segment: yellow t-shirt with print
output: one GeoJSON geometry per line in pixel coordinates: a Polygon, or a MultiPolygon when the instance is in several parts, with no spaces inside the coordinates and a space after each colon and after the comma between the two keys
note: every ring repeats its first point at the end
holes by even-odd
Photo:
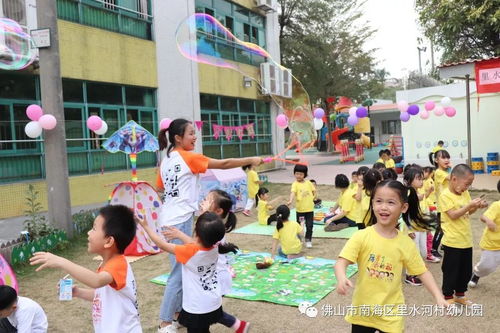
{"type": "Polygon", "coordinates": [[[436,196],[438,199],[437,204],[437,210],[438,212],[442,212],[442,211],[439,205],[439,197],[444,190],[448,189],[449,183],[449,179],[446,178],[449,176],[449,172],[439,169],[438,168],[435,172],[434,176],[434,180],[436,196]]]}
{"type": "MultiPolygon", "coordinates": [[[[435,206],[436,202],[436,197],[435,190],[433,190],[426,199],[427,204],[428,208],[430,206],[435,206]]],[[[423,185],[424,193],[426,193],[429,189],[430,188],[434,186],[434,180],[430,177],[426,179],[425,178],[423,185]]]]}
{"type": "Polygon", "coordinates": [[[297,222],[291,221],[285,221],[282,228],[279,230],[275,229],[273,234],[273,238],[280,241],[281,249],[284,254],[297,254],[301,252],[302,248],[302,244],[298,236],[302,231],[302,227],[297,222]]]}
{"type": "Polygon", "coordinates": [[[386,168],[395,168],[395,161],[391,158],[384,162],[386,168]]]}
{"type": "Polygon", "coordinates": [[[355,233],[346,243],[339,256],[348,260],[358,265],[358,274],[353,293],[352,305],[354,306],[354,311],[346,316],[346,320],[352,324],[373,327],[385,332],[402,332],[404,328],[404,313],[398,313],[405,301],[402,290],[402,274],[404,269],[411,275],[420,275],[427,271],[426,267],[412,239],[402,232],[398,232],[397,236],[391,239],[385,238],[378,234],[374,227],[370,226],[355,233]]]}
{"type": "Polygon", "coordinates": [[[296,205],[296,211],[300,213],[307,212],[314,212],[314,197],[313,193],[315,190],[314,186],[309,180],[305,180],[302,182],[295,181],[292,183],[291,192],[295,193],[296,205]]]}
{"type": "Polygon", "coordinates": [[[467,213],[458,218],[459,219],[452,220],[446,212],[450,210],[457,210],[467,205],[472,200],[468,191],[463,192],[460,196],[453,193],[447,188],[438,197],[439,206],[441,209],[441,225],[444,235],[442,239],[442,244],[449,247],[458,248],[469,248],[473,246],[472,232],[469,214],[467,213]]]}
{"type": "Polygon", "coordinates": [[[269,212],[273,207],[267,203],[268,202],[260,199],[257,206],[258,216],[258,221],[260,225],[267,225],[267,221],[269,217],[269,212]]]}
{"type": "Polygon", "coordinates": [[[489,207],[483,215],[488,218],[495,222],[497,226],[497,230],[494,232],[489,230],[486,226],[479,244],[482,249],[485,250],[496,251],[500,250],[500,201],[496,201],[489,207]]]}
{"type": "Polygon", "coordinates": [[[357,190],[357,186],[353,189],[346,189],[342,194],[340,199],[339,200],[339,205],[342,210],[346,213],[346,217],[355,222],[357,221],[358,213],[356,203],[356,201],[353,196],[356,194],[357,190]]]}
{"type": "Polygon", "coordinates": [[[252,199],[254,199],[259,189],[259,177],[256,171],[250,169],[247,173],[247,182],[248,196],[252,199]]]}

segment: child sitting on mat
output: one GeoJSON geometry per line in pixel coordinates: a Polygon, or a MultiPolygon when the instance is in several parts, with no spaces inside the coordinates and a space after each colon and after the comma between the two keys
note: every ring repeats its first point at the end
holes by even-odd
{"type": "Polygon", "coordinates": [[[340,208],[340,212],[338,214],[325,218],[325,224],[324,231],[338,231],[348,227],[353,227],[357,226],[355,221],[357,212],[354,209],[354,194],[357,189],[353,190],[349,190],[349,180],[346,175],[340,174],[335,177],[335,188],[340,189],[341,193],[336,203],[332,208],[331,211],[335,212],[337,208],[340,208]]]}
{"type": "Polygon", "coordinates": [[[276,209],[277,221],[276,230],[273,235],[272,253],[271,254],[274,259],[277,248],[280,256],[290,259],[296,258],[302,256],[302,243],[298,236],[303,232],[304,223],[299,224],[289,220],[290,210],[287,205],[281,205],[276,209]]]}

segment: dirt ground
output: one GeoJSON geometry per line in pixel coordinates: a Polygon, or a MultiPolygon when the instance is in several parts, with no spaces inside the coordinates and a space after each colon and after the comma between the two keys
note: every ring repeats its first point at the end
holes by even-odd
{"type": "MultiPolygon", "coordinates": [[[[315,305],[319,312],[318,317],[310,318],[300,314],[296,307],[286,306],[262,302],[253,302],[228,298],[223,299],[223,306],[225,311],[251,323],[251,332],[316,332],[325,331],[350,332],[350,326],[342,316],[323,316],[321,310],[324,305],[341,306],[351,305],[352,292],[347,296],[340,296],[334,291],[315,305]]],[[[36,273],[30,268],[23,268],[19,275],[21,295],[32,298],[41,304],[49,317],[49,332],[92,332],[90,303],[79,299],[68,302],[58,302],[56,283],[66,274],[56,270],[47,270],[36,273]]],[[[481,280],[479,286],[466,294],[475,302],[483,305],[482,316],[440,317],[431,317],[420,315],[406,317],[406,332],[499,332],[500,328],[499,309],[500,289],[497,283],[500,279],[500,269],[481,280]]],[[[142,325],[144,332],[156,332],[160,302],[165,288],[148,282],[152,278],[170,270],[166,254],[160,254],[142,259],[132,264],[138,287],[138,298],[142,325]]],[[[238,245],[241,249],[270,252],[272,239],[268,236],[237,234],[229,234],[228,240],[238,245]]],[[[346,241],[345,239],[313,239],[313,248],[306,250],[306,255],[335,259],[346,241]]],[[[99,263],[92,260],[93,255],[87,253],[86,239],[82,238],[74,243],[71,249],[65,251],[65,256],[90,269],[96,269],[99,263]]],[[[433,299],[424,287],[416,287],[403,284],[406,303],[410,306],[414,304],[417,306],[433,304],[433,299]]],[[[483,210],[472,215],[474,242],[474,264],[479,260],[480,252],[478,245],[484,225],[478,219],[483,210]]],[[[267,184],[272,196],[289,195],[289,184],[267,184]]],[[[319,186],[320,197],[324,200],[335,200],[339,193],[331,186],[319,186]]],[[[429,263],[428,266],[440,287],[442,277],[440,264],[429,263]]],[[[472,192],[472,196],[476,197],[485,193],[488,203],[500,199],[498,192],[472,192]]],[[[238,213],[238,225],[242,226],[257,220],[238,213]]],[[[213,325],[211,332],[230,332],[230,330],[220,325],[213,325]]],[[[356,274],[351,280],[356,283],[356,274]]]]}

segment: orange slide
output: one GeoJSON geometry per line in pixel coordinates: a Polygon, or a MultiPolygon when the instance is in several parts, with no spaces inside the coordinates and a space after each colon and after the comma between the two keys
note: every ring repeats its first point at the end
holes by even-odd
{"type": "Polygon", "coordinates": [[[332,143],[334,144],[335,148],[335,150],[340,151],[340,146],[339,148],[340,143],[339,136],[344,133],[349,131],[349,128],[345,127],[344,128],[338,129],[335,130],[331,132],[332,143]]]}

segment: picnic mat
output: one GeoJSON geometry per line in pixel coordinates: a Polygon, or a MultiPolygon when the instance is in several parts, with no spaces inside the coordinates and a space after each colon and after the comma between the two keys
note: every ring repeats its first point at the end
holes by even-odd
{"type": "MultiPolygon", "coordinates": [[[[323,201],[322,203],[322,207],[320,208],[314,209],[314,218],[313,223],[315,224],[324,225],[324,219],[327,213],[328,214],[332,214],[329,212],[330,208],[334,206],[336,202],[330,201],[323,201]]],[[[296,210],[295,208],[290,211],[290,219],[295,221],[296,217],[296,210]]]]}
{"type": "MultiPolygon", "coordinates": [[[[251,301],[265,301],[278,304],[296,306],[305,301],[315,304],[336,288],[336,279],[334,273],[335,260],[311,257],[305,257],[289,260],[277,256],[273,265],[266,269],[257,270],[255,263],[263,262],[265,257],[270,257],[269,253],[242,251],[235,255],[232,265],[236,273],[233,283],[231,293],[224,296],[251,301]]],[[[162,285],[166,285],[168,273],[154,278],[150,282],[162,285]]],[[[357,271],[357,265],[350,265],[347,269],[347,276],[351,278],[357,271]]]]}
{"type": "MultiPolygon", "coordinates": [[[[349,239],[359,229],[356,227],[352,227],[346,228],[342,230],[333,232],[324,232],[324,225],[313,225],[313,238],[338,238],[349,239]]],[[[261,235],[265,235],[272,236],[276,229],[276,225],[261,225],[257,222],[255,222],[245,226],[232,231],[232,233],[261,235]]]]}

